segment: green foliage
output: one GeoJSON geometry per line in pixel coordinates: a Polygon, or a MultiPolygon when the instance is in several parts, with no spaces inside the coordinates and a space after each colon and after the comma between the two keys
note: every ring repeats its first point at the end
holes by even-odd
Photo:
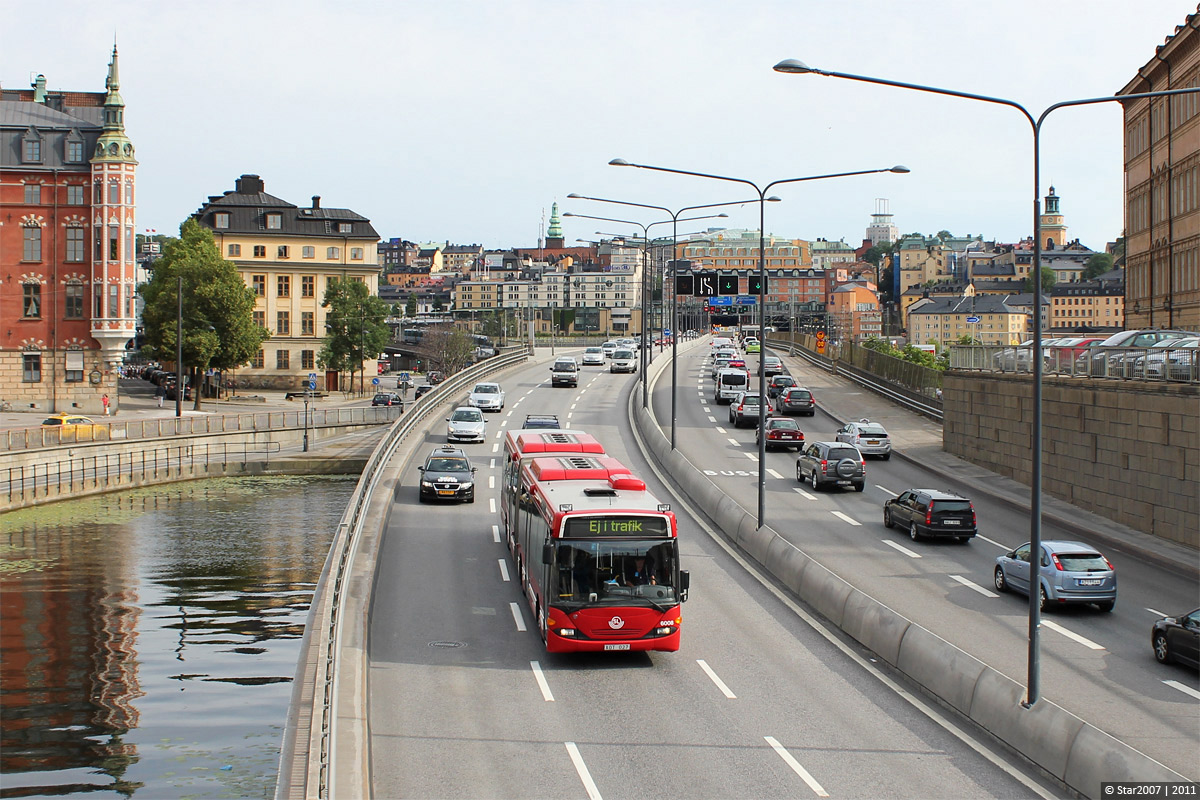
{"type": "Polygon", "coordinates": [[[441,312],[444,310],[444,306],[442,300],[440,296],[435,296],[431,308],[432,312],[441,312]]]}
{"type": "Polygon", "coordinates": [[[1081,276],[1082,280],[1091,280],[1111,270],[1113,263],[1113,257],[1107,253],[1096,253],[1090,257],[1085,264],[1084,270],[1081,276]]]}
{"type": "MultiPolygon", "coordinates": [[[[1043,266],[1041,269],[1041,282],[1043,292],[1050,291],[1056,284],[1057,280],[1053,269],[1043,266]]],[[[1023,282],[1023,291],[1026,293],[1034,293],[1034,286],[1032,276],[1027,276],[1023,282]]]]}
{"type": "Polygon", "coordinates": [[[409,294],[404,309],[404,316],[411,318],[415,317],[417,314],[418,306],[417,299],[415,294],[409,294]]]}
{"type": "Polygon", "coordinates": [[[868,262],[874,265],[878,265],[881,259],[890,254],[893,248],[893,242],[884,241],[869,248],[863,256],[863,260],[868,262]]]}
{"type": "MultiPolygon", "coordinates": [[[[178,311],[178,279],[183,278],[183,360],[188,368],[200,371],[210,368],[225,370],[247,364],[270,336],[270,331],[253,322],[254,293],[244,282],[233,263],[222,259],[211,231],[190,218],[182,224],[180,239],[170,238],[164,243],[162,257],[155,261],[151,280],[138,289],[144,300],[143,320],[145,331],[144,355],[154,360],[174,362],[176,355],[176,334],[178,311]]],[[[196,393],[196,408],[200,407],[200,396],[196,393]]]]}
{"type": "Polygon", "coordinates": [[[918,349],[909,344],[905,344],[904,348],[896,348],[892,346],[889,340],[873,336],[860,343],[862,347],[929,368],[943,371],[949,367],[949,355],[947,350],[937,355],[918,349]]]}
{"type": "Polygon", "coordinates": [[[326,337],[316,360],[324,368],[352,374],[363,369],[363,361],[374,360],[391,339],[391,328],[386,324],[387,304],[377,297],[371,296],[365,282],[350,280],[330,281],[321,304],[326,310],[326,337]]]}
{"type": "Polygon", "coordinates": [[[938,238],[942,243],[949,239],[954,238],[953,234],[947,230],[941,230],[936,234],[936,238],[938,238]]]}

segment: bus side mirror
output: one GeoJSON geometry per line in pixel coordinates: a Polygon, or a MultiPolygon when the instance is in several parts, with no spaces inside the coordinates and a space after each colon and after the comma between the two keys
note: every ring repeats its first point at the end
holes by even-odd
{"type": "Polygon", "coordinates": [[[690,571],[686,570],[680,570],[680,592],[681,602],[687,602],[690,585],[690,571]]]}
{"type": "Polygon", "coordinates": [[[548,543],[543,545],[542,554],[542,564],[548,564],[553,561],[554,553],[554,548],[552,544],[548,543]]]}

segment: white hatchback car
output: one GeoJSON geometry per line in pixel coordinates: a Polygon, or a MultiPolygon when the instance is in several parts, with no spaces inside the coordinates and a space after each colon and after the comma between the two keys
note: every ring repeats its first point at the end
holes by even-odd
{"type": "Polygon", "coordinates": [[[582,356],[582,363],[584,366],[591,365],[603,365],[605,361],[605,353],[601,347],[587,347],[582,356]]]}
{"type": "Polygon", "coordinates": [[[468,397],[468,405],[486,411],[502,411],[505,405],[505,393],[499,384],[494,382],[481,382],[474,386],[468,397]]]}
{"type": "Polygon", "coordinates": [[[486,423],[480,409],[472,407],[458,407],[452,412],[451,417],[447,418],[447,439],[448,443],[461,442],[483,442],[486,437],[486,423]]]}

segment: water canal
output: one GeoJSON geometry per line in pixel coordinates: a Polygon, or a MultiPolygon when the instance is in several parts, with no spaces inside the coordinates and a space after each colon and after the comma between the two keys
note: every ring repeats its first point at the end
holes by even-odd
{"type": "Polygon", "coordinates": [[[309,602],[337,523],[346,506],[356,478],[323,476],[291,478],[239,478],[179,483],[54,504],[0,515],[0,797],[272,798],[279,748],[309,602]]]}

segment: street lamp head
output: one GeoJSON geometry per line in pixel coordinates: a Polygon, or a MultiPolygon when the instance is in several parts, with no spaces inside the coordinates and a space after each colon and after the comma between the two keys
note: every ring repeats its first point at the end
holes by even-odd
{"type": "Polygon", "coordinates": [[[773,70],[777,72],[789,74],[800,74],[819,73],[819,71],[810,67],[800,60],[794,59],[786,59],[774,65],[773,70]]]}
{"type": "Polygon", "coordinates": [[[720,213],[714,216],[717,218],[728,218],[729,215],[725,213],[720,213]]]}
{"type": "Polygon", "coordinates": [[[567,217],[572,217],[576,216],[576,215],[570,212],[563,212],[562,216],[567,217]]]}
{"type": "Polygon", "coordinates": [[[614,158],[608,162],[609,165],[616,166],[632,166],[634,165],[624,159],[618,158],[614,158]]]}
{"type": "Polygon", "coordinates": [[[568,193],[567,198],[570,199],[583,199],[583,196],[573,192],[569,194],[568,193]]]}
{"type": "Polygon", "coordinates": [[[777,196],[772,196],[765,198],[765,202],[782,202],[781,198],[777,196]]]}
{"type": "Polygon", "coordinates": [[[898,173],[902,174],[911,172],[910,168],[902,165],[896,165],[887,170],[892,173],[898,173]]]}

